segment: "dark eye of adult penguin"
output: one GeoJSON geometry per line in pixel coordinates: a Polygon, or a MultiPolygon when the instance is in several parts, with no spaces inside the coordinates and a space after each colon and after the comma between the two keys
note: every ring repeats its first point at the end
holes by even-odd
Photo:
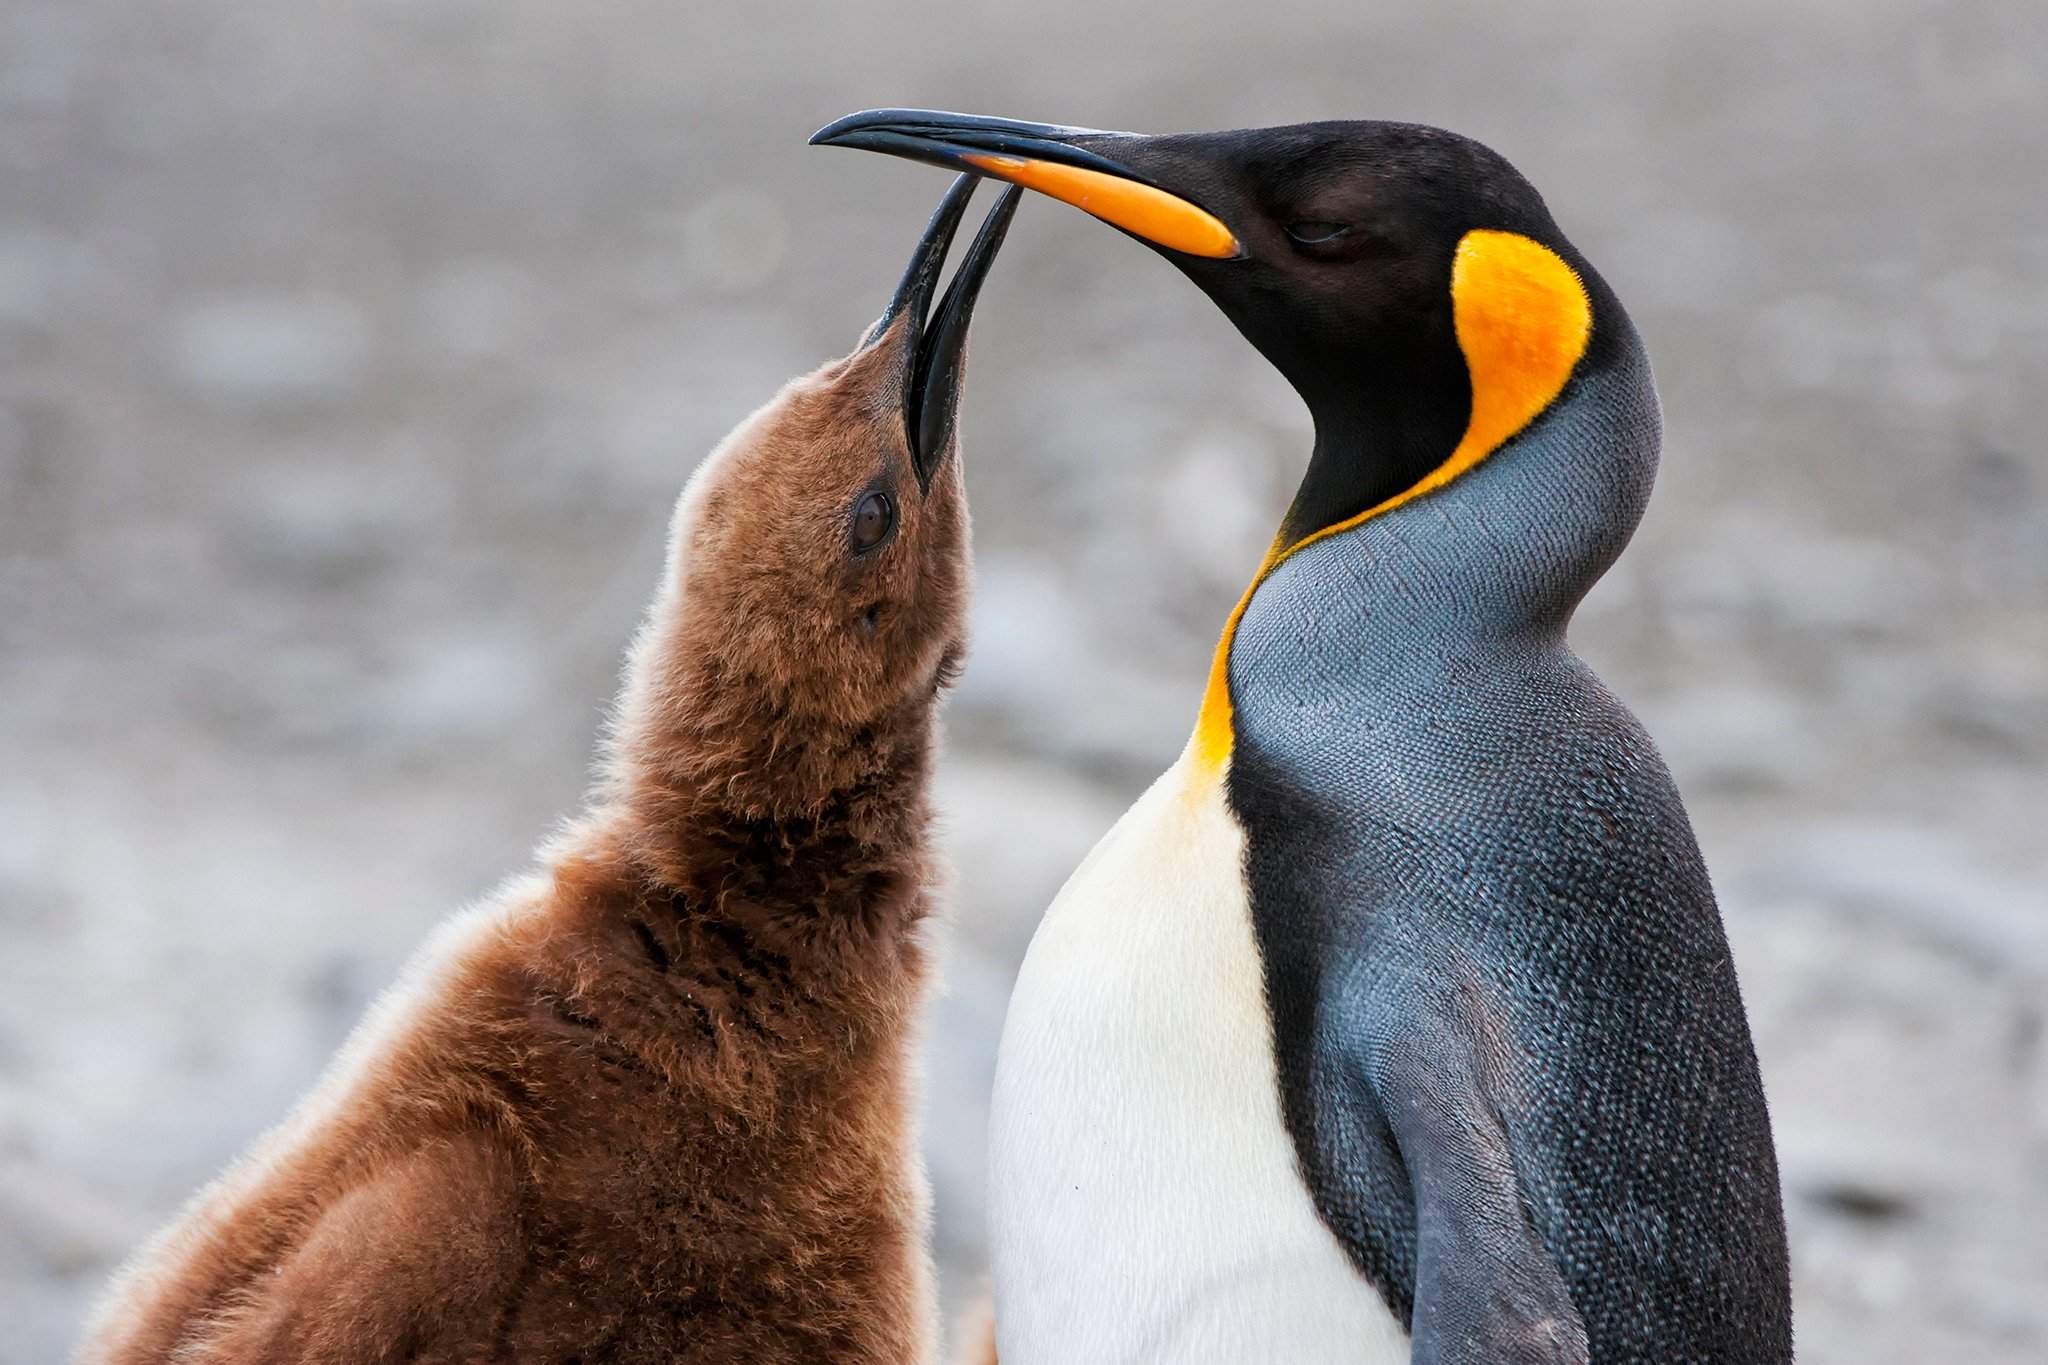
{"type": "Polygon", "coordinates": [[[838,121],[813,139],[977,170],[1069,201],[1155,248],[1209,295],[1302,395],[1314,419],[1315,447],[1267,557],[1226,624],[1188,749],[1077,871],[1038,928],[1005,1022],[991,1123],[991,1238],[1005,1365],[1072,1360],[1787,1361],[1791,1351],[1788,1272],[1777,1168],[1753,1048],[1713,894],[1683,807],[1649,736],[1564,643],[1571,610],[1627,543],[1651,488],[1661,432],[1648,361],[1625,311],[1512,165],[1471,139],[1414,124],[1345,122],[1205,134],[1142,136],[922,111],[878,110],[838,121]]]}

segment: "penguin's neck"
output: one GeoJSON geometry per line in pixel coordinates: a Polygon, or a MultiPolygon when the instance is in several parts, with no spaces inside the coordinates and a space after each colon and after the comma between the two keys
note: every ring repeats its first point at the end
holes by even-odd
{"type": "MultiPolygon", "coordinates": [[[[1365,379],[1344,386],[1290,376],[1315,418],[1315,441],[1297,491],[1253,579],[1226,621],[1215,654],[1187,757],[1199,772],[1217,772],[1231,747],[1231,705],[1228,670],[1233,638],[1243,616],[1265,579],[1296,547],[1325,528],[1342,524],[1389,502],[1422,481],[1456,445],[1464,419],[1462,406],[1416,402],[1415,393],[1432,391],[1415,373],[1375,366],[1365,379]]],[[[1456,385],[1437,384],[1438,392],[1456,385]]]]}
{"type": "Polygon", "coordinates": [[[1561,649],[1570,612],[1626,544],[1647,499],[1657,460],[1658,413],[1648,368],[1632,345],[1618,359],[1587,372],[1526,431],[1454,474],[1406,484],[1381,500],[1297,538],[1290,533],[1303,507],[1312,506],[1318,470],[1377,463],[1378,449],[1346,448],[1319,422],[1317,447],[1294,507],[1222,632],[1187,757],[1199,774],[1220,773],[1249,717],[1240,703],[1254,697],[1292,696],[1323,724],[1355,726],[1376,707],[1400,708],[1459,672],[1482,673],[1494,663],[1551,656],[1561,649]]]}
{"type": "Polygon", "coordinates": [[[1462,356],[1463,384],[1392,357],[1389,364],[1315,371],[1332,387],[1320,390],[1283,365],[1317,417],[1317,447],[1279,536],[1222,632],[1189,755],[1200,771],[1220,773],[1236,741],[1236,700],[1279,694],[1301,715],[1327,716],[1381,686],[1429,684],[1431,664],[1490,648],[1561,650],[1564,626],[1578,600],[1620,552],[1640,515],[1656,465],[1659,425],[1650,369],[1624,310],[1592,269],[1514,232],[1475,228],[1460,240],[1450,277],[1454,346],[1433,348],[1441,367],[1462,356]],[[1318,686],[1293,689],[1294,679],[1311,676],[1318,686]]]}
{"type": "Polygon", "coordinates": [[[1275,537],[1277,546],[1293,546],[1325,527],[1337,525],[1384,504],[1421,482],[1453,453],[1464,429],[1469,403],[1461,374],[1428,374],[1377,366],[1368,378],[1322,392],[1302,388],[1314,417],[1315,439],[1304,473],[1275,537]],[[1418,395],[1447,395],[1448,399],[1433,402],[1418,395]]]}
{"type": "Polygon", "coordinates": [[[636,646],[599,786],[600,802],[627,828],[639,861],[658,882],[685,894],[712,890],[727,882],[735,849],[761,849],[760,876],[772,883],[782,868],[797,895],[819,849],[843,857],[848,846],[887,850],[915,861],[925,846],[933,739],[933,697],[912,693],[878,715],[851,716],[765,692],[761,682],[729,676],[714,651],[692,648],[671,621],[659,622],[636,646]]]}

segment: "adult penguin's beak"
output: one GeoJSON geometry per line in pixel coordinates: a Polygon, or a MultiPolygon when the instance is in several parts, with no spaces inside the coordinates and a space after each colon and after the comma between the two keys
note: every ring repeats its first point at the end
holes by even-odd
{"type": "Polygon", "coordinates": [[[881,152],[1005,180],[1067,202],[1154,246],[1193,257],[1228,260],[1245,254],[1236,236],[1224,222],[1162,174],[1171,158],[1159,155],[1158,138],[927,110],[881,109],[853,114],[827,125],[809,139],[813,145],[845,146],[881,152]]]}
{"type": "Polygon", "coordinates": [[[934,308],[933,298],[947,255],[979,177],[971,173],[960,175],[935,211],[887,308],[863,338],[862,348],[880,343],[902,319],[906,328],[901,379],[906,437],[921,493],[928,495],[932,480],[953,446],[969,322],[983,283],[1005,237],[1021,192],[1014,187],[1005,191],[976,234],[949,286],[934,308]]]}

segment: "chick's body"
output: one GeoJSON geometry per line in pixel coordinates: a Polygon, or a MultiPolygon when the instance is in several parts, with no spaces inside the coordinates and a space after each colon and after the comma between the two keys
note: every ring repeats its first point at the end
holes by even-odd
{"type": "Polygon", "coordinates": [[[936,1355],[936,1306],[924,1238],[930,1202],[915,1143],[912,1045],[926,969],[918,933],[929,898],[928,788],[936,701],[962,648],[969,572],[966,499],[950,436],[962,328],[1014,201],[993,212],[928,334],[923,329],[938,269],[972,186],[964,177],[941,207],[883,324],[855,354],[794,382],[735,430],[690,480],[675,515],[667,575],[635,646],[592,806],[543,852],[540,870],[451,921],[378,1005],[300,1109],[209,1188],[122,1274],[80,1352],[87,1365],[406,1361],[580,1362],[923,1361],[936,1355]]]}

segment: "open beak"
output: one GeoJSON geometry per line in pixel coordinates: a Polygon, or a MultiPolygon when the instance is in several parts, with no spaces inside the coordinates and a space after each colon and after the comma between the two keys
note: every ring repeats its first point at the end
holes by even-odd
{"type": "Polygon", "coordinates": [[[881,152],[1005,180],[1067,202],[1153,245],[1194,257],[1229,259],[1245,254],[1234,233],[1214,213],[1154,182],[1117,158],[1119,142],[1134,148],[1147,140],[1133,135],[938,111],[882,109],[853,114],[822,127],[810,140],[813,145],[845,146],[881,152]]]}
{"type": "Polygon", "coordinates": [[[932,300],[945,260],[979,177],[972,173],[959,175],[934,213],[888,306],[863,339],[862,348],[875,344],[905,317],[915,345],[906,345],[902,385],[905,431],[921,493],[928,496],[931,482],[952,447],[969,324],[981,287],[1006,235],[1022,191],[1008,188],[980,227],[951,282],[934,310],[932,300]]]}

